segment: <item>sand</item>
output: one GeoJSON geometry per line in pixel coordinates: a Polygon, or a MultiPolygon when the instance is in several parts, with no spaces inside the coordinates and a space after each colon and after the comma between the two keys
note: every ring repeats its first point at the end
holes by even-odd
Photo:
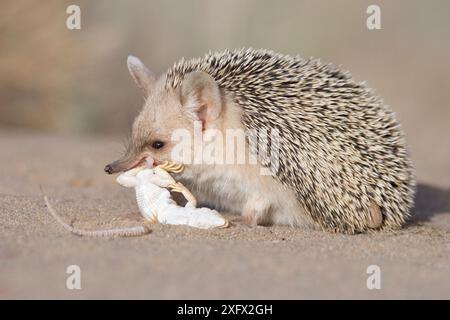
{"type": "MultiPolygon", "coordinates": [[[[140,221],[132,190],[121,187],[102,171],[104,165],[119,155],[120,145],[117,140],[106,137],[71,137],[0,130],[0,299],[63,298],[209,299],[336,299],[349,298],[364,299],[397,298],[418,299],[427,298],[450,299],[450,173],[442,167],[429,168],[419,175],[419,185],[413,219],[404,229],[394,232],[386,232],[351,236],[285,227],[262,227],[250,228],[238,226],[222,230],[199,230],[183,227],[155,225],[149,235],[139,238],[98,239],[77,237],[66,232],[50,217],[43,200],[43,193],[47,194],[57,211],[68,221],[79,227],[94,228],[138,225],[140,221]],[[66,267],[77,264],[81,269],[81,290],[67,290],[66,285],[66,267]],[[365,284],[368,276],[366,272],[368,265],[379,265],[381,272],[381,290],[369,290],[365,284]]],[[[421,158],[420,163],[427,163],[427,159],[421,158]]]]}

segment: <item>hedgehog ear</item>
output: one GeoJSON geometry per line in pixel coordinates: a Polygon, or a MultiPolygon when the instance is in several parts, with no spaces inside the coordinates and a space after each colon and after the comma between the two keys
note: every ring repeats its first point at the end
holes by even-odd
{"type": "Polygon", "coordinates": [[[147,98],[153,87],[156,79],[152,72],[143,64],[141,60],[136,57],[132,56],[128,56],[127,62],[127,66],[130,73],[135,82],[139,88],[143,91],[145,98],[147,98]]]}
{"type": "Polygon", "coordinates": [[[203,129],[209,123],[219,118],[222,107],[222,100],[219,87],[213,77],[207,73],[202,71],[194,71],[185,75],[181,88],[181,101],[183,106],[189,114],[193,114],[195,119],[201,120],[203,124],[203,129]]]}

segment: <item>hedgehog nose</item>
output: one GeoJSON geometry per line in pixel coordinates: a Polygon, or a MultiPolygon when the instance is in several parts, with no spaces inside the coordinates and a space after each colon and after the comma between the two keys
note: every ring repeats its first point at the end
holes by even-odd
{"type": "Polygon", "coordinates": [[[109,174],[112,174],[113,172],[113,167],[109,164],[108,164],[104,167],[104,171],[109,174]]]}

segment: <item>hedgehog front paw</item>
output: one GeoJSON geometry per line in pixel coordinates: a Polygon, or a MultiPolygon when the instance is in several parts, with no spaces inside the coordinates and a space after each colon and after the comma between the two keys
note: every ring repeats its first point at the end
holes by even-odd
{"type": "Polygon", "coordinates": [[[249,198],[243,209],[241,223],[251,227],[254,227],[263,222],[270,207],[270,203],[266,199],[266,198],[259,195],[260,194],[255,194],[249,198]]]}
{"type": "Polygon", "coordinates": [[[234,226],[244,227],[249,228],[256,226],[257,224],[250,220],[246,216],[242,215],[240,216],[234,217],[231,221],[231,225],[234,226]]]}

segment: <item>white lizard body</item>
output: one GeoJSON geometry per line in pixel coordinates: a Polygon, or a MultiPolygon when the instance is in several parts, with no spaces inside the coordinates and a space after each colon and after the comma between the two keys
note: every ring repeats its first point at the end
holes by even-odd
{"type": "Polygon", "coordinates": [[[123,173],[117,177],[117,182],[126,187],[135,187],[137,203],[141,213],[147,220],[154,222],[159,222],[163,224],[182,225],[205,229],[212,228],[223,228],[228,226],[228,221],[215,210],[207,208],[196,208],[195,199],[181,184],[177,184],[173,178],[164,170],[159,167],[153,168],[136,168],[123,173]],[[172,199],[168,187],[171,187],[174,191],[183,192],[187,200],[185,207],[178,206],[176,202],[172,199]]]}

